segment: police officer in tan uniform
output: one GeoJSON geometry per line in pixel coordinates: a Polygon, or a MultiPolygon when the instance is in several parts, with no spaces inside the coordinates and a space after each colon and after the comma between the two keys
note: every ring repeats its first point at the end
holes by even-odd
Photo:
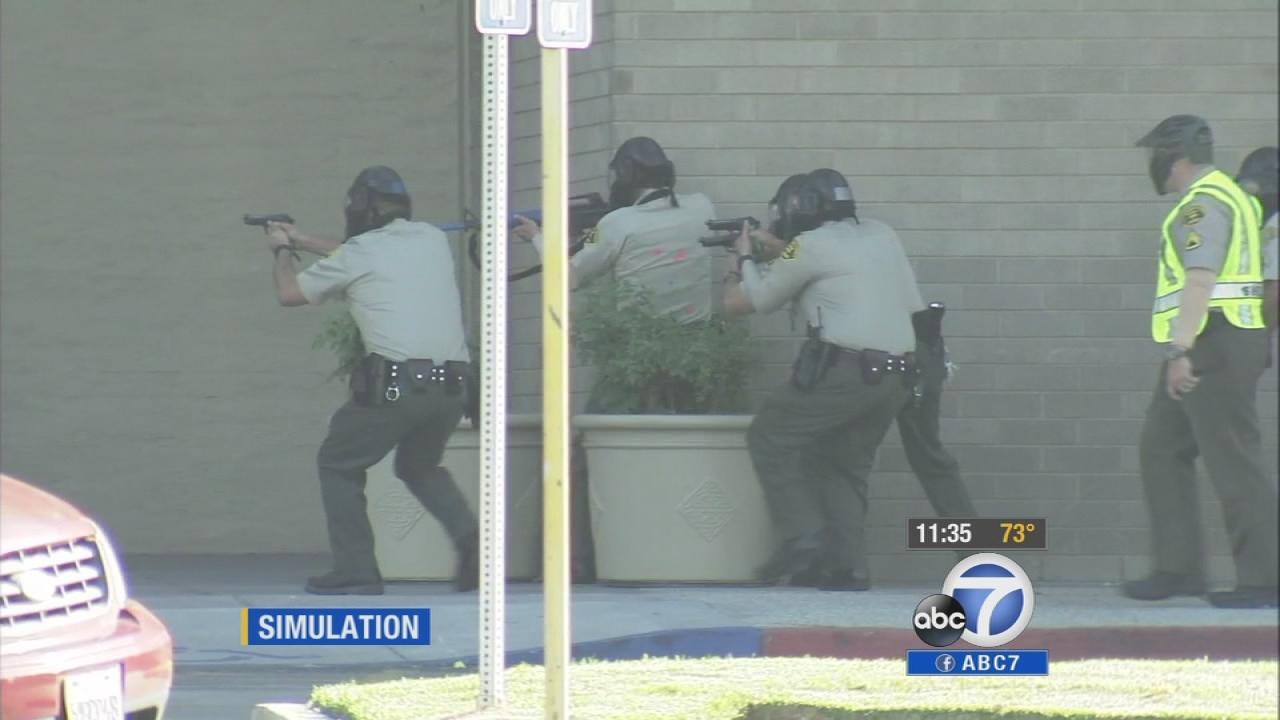
{"type": "MultiPolygon", "coordinates": [[[[914,360],[916,379],[912,397],[898,414],[896,423],[906,459],[938,517],[947,518],[976,517],[977,512],[960,472],[959,464],[940,438],[940,407],[942,390],[950,372],[941,326],[944,309],[940,303],[930,303],[926,309],[913,314],[912,319],[915,335],[914,360]]],[[[851,188],[843,174],[829,168],[820,168],[809,174],[821,192],[826,210],[823,221],[848,223],[858,227],[857,209],[851,188]]],[[[824,589],[851,589],[829,577],[825,569],[826,559],[822,558],[810,570],[792,575],[792,584],[815,586],[824,589]]]]}
{"type": "MultiPolygon", "coordinates": [[[[712,312],[711,256],[698,240],[706,233],[706,221],[716,218],[712,202],[701,193],[675,194],[675,167],[657,142],[647,137],[634,137],[621,144],[610,164],[610,210],[588,234],[581,250],[570,258],[569,279],[573,290],[587,285],[594,280],[609,277],[625,288],[646,294],[655,315],[671,317],[684,324],[707,320],[712,312]]],[[[595,576],[593,547],[590,526],[586,455],[580,434],[575,435],[571,461],[572,493],[572,570],[575,582],[591,582],[595,576]]],[[[587,402],[587,412],[633,412],[637,408],[619,407],[608,396],[608,387],[593,387],[587,402]]],[[[543,238],[537,225],[522,217],[514,233],[532,242],[541,255],[543,238]]]]}
{"type": "Polygon", "coordinates": [[[1124,584],[1124,593],[1133,599],[1156,600],[1178,595],[1202,595],[1205,591],[1204,558],[1195,480],[1195,459],[1201,455],[1221,502],[1236,567],[1236,589],[1208,594],[1215,607],[1275,607],[1277,596],[1277,496],[1273,481],[1265,476],[1262,459],[1255,391],[1266,361],[1268,339],[1262,312],[1262,255],[1259,214],[1255,203],[1230,177],[1213,166],[1212,134],[1206,121],[1193,115],[1176,115],[1161,122],[1137,143],[1149,149],[1149,171],[1158,195],[1175,193],[1179,198],[1162,225],[1152,322],[1152,339],[1164,345],[1165,360],[1144,422],[1139,449],[1142,478],[1152,525],[1153,569],[1148,577],[1124,584]]]}
{"type": "Polygon", "coordinates": [[[1278,289],[1280,278],[1280,242],[1277,237],[1280,232],[1280,148],[1272,146],[1256,149],[1245,158],[1236,176],[1237,182],[1258,201],[1258,208],[1263,221],[1262,235],[1263,243],[1264,306],[1263,310],[1268,329],[1274,333],[1277,327],[1277,315],[1280,310],[1280,293],[1278,289]]]}
{"type": "Polygon", "coordinates": [[[423,506],[445,527],[459,554],[454,586],[461,591],[476,588],[478,571],[476,519],[441,460],[447,442],[463,415],[463,388],[469,360],[451,248],[444,233],[430,224],[411,221],[411,201],[402,180],[391,168],[376,166],[363,170],[348,191],[346,241],[338,242],[301,232],[291,225],[272,223],[267,227],[268,243],[275,255],[274,276],[279,303],[286,306],[319,304],[331,299],[347,300],[368,354],[351,377],[351,399],[332,416],[328,433],[318,453],[318,470],[333,559],[333,571],[307,580],[306,591],[316,594],[381,594],[384,586],[374,553],[374,538],[366,510],[366,470],[395,449],[395,473],[423,506]],[[328,255],[299,273],[294,266],[294,246],[328,255]]]}
{"type": "Polygon", "coordinates": [[[808,175],[789,177],[771,203],[770,231],[758,233],[755,241],[768,245],[773,235],[786,243],[779,255],[762,270],[752,255],[753,241],[745,227],[736,244],[741,281],[727,285],[723,301],[727,313],[772,312],[794,298],[808,321],[808,338],[794,364],[790,381],[777,389],[763,404],[748,431],[749,452],[782,543],[757,575],[768,583],[806,570],[822,557],[828,570],[822,587],[835,590],[863,590],[870,586],[864,539],[868,475],[877,447],[911,396],[914,368],[907,356],[916,346],[911,314],[924,309],[913,272],[892,227],[870,219],[861,222],[823,221],[829,212],[820,189],[808,175]]]}

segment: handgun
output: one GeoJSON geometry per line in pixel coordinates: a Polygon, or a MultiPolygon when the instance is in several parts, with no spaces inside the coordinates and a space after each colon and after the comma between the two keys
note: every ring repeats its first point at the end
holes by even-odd
{"type": "Polygon", "coordinates": [[[257,215],[245,214],[243,217],[244,224],[251,226],[258,226],[265,227],[268,222],[273,222],[291,224],[295,223],[294,219],[287,213],[277,213],[275,214],[269,214],[257,215]]]}
{"type": "Polygon", "coordinates": [[[706,220],[706,225],[709,230],[721,234],[713,237],[701,238],[700,243],[705,247],[729,247],[733,245],[737,237],[736,233],[740,232],[744,221],[752,230],[759,229],[760,222],[750,215],[721,220],[706,220]]]}

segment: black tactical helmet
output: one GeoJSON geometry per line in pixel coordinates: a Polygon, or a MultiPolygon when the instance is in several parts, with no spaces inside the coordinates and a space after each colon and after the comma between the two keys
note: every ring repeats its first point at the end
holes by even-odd
{"type": "Polygon", "coordinates": [[[1173,164],[1179,159],[1185,158],[1196,164],[1210,164],[1213,159],[1213,143],[1212,134],[1208,124],[1204,119],[1194,115],[1183,114],[1168,117],[1137,141],[1136,146],[1152,148],[1149,172],[1158,194],[1163,195],[1170,191],[1166,186],[1173,164]]]}
{"type": "Polygon", "coordinates": [[[361,171],[348,190],[345,212],[348,238],[381,227],[396,218],[410,219],[411,213],[411,199],[402,178],[392,169],[386,166],[370,166],[361,171]],[[403,208],[385,215],[380,212],[374,202],[380,199],[391,200],[403,208]]]}
{"type": "Polygon", "coordinates": [[[628,139],[619,147],[609,165],[610,173],[611,207],[620,207],[635,202],[637,192],[643,188],[673,189],[676,181],[674,166],[658,143],[650,137],[641,136],[628,139]]]}
{"type": "Polygon", "coordinates": [[[783,240],[790,241],[800,234],[821,226],[823,221],[822,215],[823,203],[822,192],[812,177],[807,174],[799,174],[787,178],[779,187],[770,205],[771,233],[783,240]]]}
{"type": "Polygon", "coordinates": [[[1235,179],[1244,190],[1256,196],[1263,206],[1263,221],[1275,213],[1280,202],[1280,149],[1276,146],[1257,148],[1245,158],[1235,179]]]}
{"type": "Polygon", "coordinates": [[[856,206],[850,185],[842,174],[830,168],[822,168],[811,171],[810,176],[821,195],[823,200],[822,215],[823,221],[835,221],[852,218],[856,221],[856,206]]]}

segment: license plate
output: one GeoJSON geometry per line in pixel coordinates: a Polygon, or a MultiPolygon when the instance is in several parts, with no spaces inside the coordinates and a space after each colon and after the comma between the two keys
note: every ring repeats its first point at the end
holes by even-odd
{"type": "Polygon", "coordinates": [[[65,713],[67,720],[124,720],[122,676],[120,664],[65,675],[63,684],[65,713]]]}

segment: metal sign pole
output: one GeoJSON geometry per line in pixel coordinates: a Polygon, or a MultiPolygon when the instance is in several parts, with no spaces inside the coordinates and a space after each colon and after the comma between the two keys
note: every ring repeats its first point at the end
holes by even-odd
{"type": "Polygon", "coordinates": [[[568,48],[586,48],[590,43],[592,12],[590,0],[538,0],[538,34],[541,50],[541,109],[544,240],[542,293],[544,478],[544,515],[545,719],[568,720],[570,713],[568,689],[571,656],[569,536],[570,474],[569,332],[568,199],[568,48]]]}
{"type": "Polygon", "coordinates": [[[547,720],[568,720],[568,679],[570,654],[569,573],[569,388],[567,248],[567,128],[567,57],[564,49],[541,50],[542,152],[544,241],[542,285],[544,476],[544,556],[546,715],[547,720]]]}
{"type": "Polygon", "coordinates": [[[484,36],[484,120],[482,241],[483,300],[481,421],[480,546],[480,708],[500,707],[504,702],[505,579],[506,393],[507,255],[505,251],[507,222],[507,79],[508,37],[494,34],[484,36]]]}
{"type": "Polygon", "coordinates": [[[531,0],[476,0],[476,24],[483,36],[482,259],[482,309],[480,473],[480,602],[479,625],[480,649],[480,709],[495,708],[505,705],[505,602],[506,444],[507,258],[508,208],[508,78],[509,34],[527,34],[532,24],[531,0]]]}

